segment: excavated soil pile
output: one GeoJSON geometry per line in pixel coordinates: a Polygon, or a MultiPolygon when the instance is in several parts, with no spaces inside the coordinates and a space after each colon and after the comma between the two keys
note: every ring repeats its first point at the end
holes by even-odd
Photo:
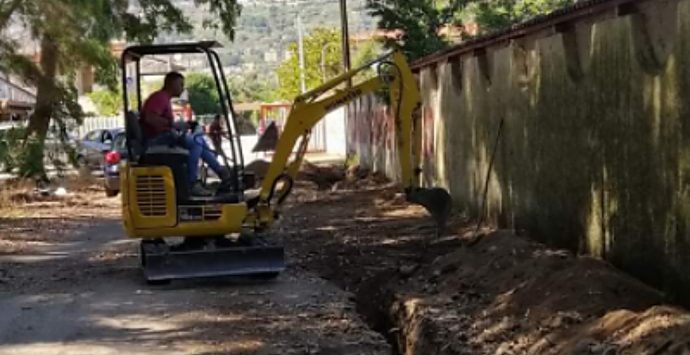
{"type": "Polygon", "coordinates": [[[430,264],[421,265],[413,273],[404,273],[402,269],[387,277],[381,288],[378,280],[360,289],[361,299],[374,288],[384,301],[378,311],[390,317],[402,350],[409,354],[639,354],[683,354],[690,349],[690,315],[682,309],[661,305],[661,295],[603,262],[588,258],[578,258],[566,252],[549,249],[504,230],[488,235],[474,247],[457,249],[437,258],[430,264]]]}

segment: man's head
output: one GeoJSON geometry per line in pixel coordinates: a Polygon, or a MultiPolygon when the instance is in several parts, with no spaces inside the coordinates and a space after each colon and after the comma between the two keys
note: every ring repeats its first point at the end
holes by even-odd
{"type": "Polygon", "coordinates": [[[179,97],[183,93],[184,89],[184,76],[177,72],[170,72],[165,76],[163,90],[167,91],[172,97],[179,97]]]}
{"type": "Polygon", "coordinates": [[[216,114],[213,119],[214,121],[219,122],[221,120],[221,116],[220,114],[216,114]]]}

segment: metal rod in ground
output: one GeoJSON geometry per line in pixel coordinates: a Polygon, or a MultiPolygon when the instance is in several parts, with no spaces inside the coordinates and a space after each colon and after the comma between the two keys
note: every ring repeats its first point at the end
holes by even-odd
{"type": "Polygon", "coordinates": [[[470,241],[469,245],[473,245],[479,240],[478,236],[480,228],[484,221],[486,213],[486,208],[488,196],[488,190],[490,178],[492,171],[501,137],[504,124],[504,120],[503,117],[500,121],[493,148],[487,171],[483,193],[482,203],[479,217],[472,240],[470,241]]]}

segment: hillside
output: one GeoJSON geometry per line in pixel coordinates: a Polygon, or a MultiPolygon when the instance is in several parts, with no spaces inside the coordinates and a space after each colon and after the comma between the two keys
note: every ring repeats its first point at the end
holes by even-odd
{"type": "MultiPolygon", "coordinates": [[[[178,5],[184,9],[185,13],[192,17],[198,28],[190,35],[168,34],[157,39],[161,42],[184,40],[212,39],[220,41],[226,47],[221,51],[224,63],[237,73],[257,72],[264,73],[273,69],[285,58],[289,43],[297,41],[297,36],[296,18],[300,15],[306,32],[315,27],[340,27],[339,1],[329,0],[243,0],[243,11],[239,20],[234,42],[230,42],[219,32],[203,29],[201,24],[206,13],[204,9],[194,6],[194,2],[189,0],[179,0],[178,5]]],[[[364,0],[348,0],[349,25],[351,34],[372,31],[376,26],[375,20],[367,14],[364,0]]]]}

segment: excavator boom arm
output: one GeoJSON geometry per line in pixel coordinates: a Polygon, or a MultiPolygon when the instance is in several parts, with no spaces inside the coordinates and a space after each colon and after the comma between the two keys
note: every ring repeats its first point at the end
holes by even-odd
{"type": "MultiPolygon", "coordinates": [[[[277,195],[280,203],[288,193],[302,163],[312,129],[326,114],[360,97],[384,89],[388,91],[391,109],[395,119],[395,134],[403,187],[410,201],[422,204],[434,215],[436,214],[422,201],[415,201],[423,189],[419,189],[419,171],[421,134],[415,114],[421,103],[420,94],[413,74],[404,55],[399,52],[393,52],[362,67],[355,69],[327,82],[322,86],[297,97],[275,148],[275,153],[261,186],[257,211],[256,222],[270,223],[272,216],[271,200],[277,195]],[[378,76],[347,88],[330,93],[332,89],[352,78],[367,67],[378,64],[378,76]],[[277,187],[280,180],[286,180],[289,187],[281,189],[277,187]],[[301,141],[292,161],[288,162],[300,137],[301,141]]],[[[447,200],[439,203],[450,204],[450,195],[447,200]]],[[[445,210],[450,206],[441,206],[445,210]]]]}

